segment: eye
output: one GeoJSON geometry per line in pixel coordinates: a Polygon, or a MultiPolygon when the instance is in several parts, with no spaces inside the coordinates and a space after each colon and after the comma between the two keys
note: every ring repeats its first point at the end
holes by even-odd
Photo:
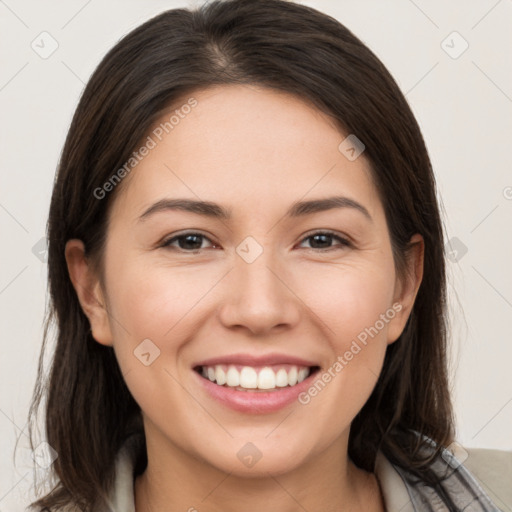
{"type": "MultiPolygon", "coordinates": [[[[207,237],[200,233],[194,232],[190,232],[179,235],[173,237],[165,241],[160,246],[170,248],[181,250],[185,252],[191,252],[198,251],[205,248],[201,246],[204,240],[212,241],[207,237]],[[178,246],[174,245],[177,241],[178,246]]],[[[212,247],[216,247],[214,244],[212,247]]]]}
{"type": "Polygon", "coordinates": [[[334,233],[327,231],[319,231],[309,235],[303,239],[303,242],[307,240],[313,240],[311,249],[326,252],[326,250],[330,250],[338,248],[348,247],[352,245],[348,240],[334,233]],[[334,240],[339,241],[338,247],[329,245],[334,240]]]}

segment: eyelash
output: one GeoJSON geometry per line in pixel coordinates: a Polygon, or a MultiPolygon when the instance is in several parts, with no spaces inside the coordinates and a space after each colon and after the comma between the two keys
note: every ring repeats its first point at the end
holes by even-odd
{"type": "MultiPolygon", "coordinates": [[[[204,249],[187,250],[176,247],[171,247],[170,244],[174,242],[192,235],[198,236],[211,242],[215,247],[215,243],[210,240],[206,235],[198,232],[188,232],[173,237],[167,240],[164,240],[160,246],[162,248],[169,248],[184,253],[196,254],[204,249]]],[[[309,234],[302,239],[301,243],[308,239],[312,238],[319,235],[327,235],[340,242],[338,248],[353,247],[350,241],[333,232],[326,230],[322,231],[317,231],[309,234]]],[[[338,247],[334,246],[323,249],[313,248],[308,248],[311,250],[317,252],[328,252],[336,249],[338,247]]]]}

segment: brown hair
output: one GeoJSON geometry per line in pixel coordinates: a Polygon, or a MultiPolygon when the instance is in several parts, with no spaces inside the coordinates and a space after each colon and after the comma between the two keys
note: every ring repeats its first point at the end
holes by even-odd
{"type": "Polygon", "coordinates": [[[425,240],[424,276],[411,314],[401,337],[387,348],[384,367],[372,395],[352,423],[349,442],[349,455],[359,467],[372,472],[378,448],[394,463],[429,481],[428,459],[420,456],[426,435],[437,443],[436,454],[453,440],[453,418],[448,385],[446,355],[445,268],[443,234],[432,168],[420,129],[400,89],[378,58],[340,22],[311,8],[283,0],[215,0],[195,10],[175,9],[162,13],[129,33],[104,57],[87,84],[73,118],[62,153],[52,195],[47,231],[50,300],[35,390],[29,414],[31,443],[37,410],[46,398],[46,440],[59,454],[51,469],[56,482],[52,491],[32,505],[57,510],[72,503],[85,512],[106,507],[105,498],[113,482],[115,456],[129,434],[142,431],[140,409],[127,389],[112,348],[98,344],[93,338],[67,271],[64,250],[67,239],[83,239],[87,255],[100,269],[110,208],[120,186],[100,200],[94,194],[126,161],[160,115],[184,95],[217,84],[256,84],[296,95],[332,117],[342,132],[355,134],[366,145],[365,154],[370,163],[373,179],[385,210],[397,271],[403,277],[410,236],[419,232],[425,240]],[[56,321],[57,340],[49,375],[46,379],[43,361],[48,338],[48,325],[56,321]]]}

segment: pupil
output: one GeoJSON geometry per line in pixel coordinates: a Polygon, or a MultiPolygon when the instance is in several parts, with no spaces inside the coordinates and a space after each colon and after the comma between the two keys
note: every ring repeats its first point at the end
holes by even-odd
{"type": "MultiPolygon", "coordinates": [[[[327,242],[329,242],[331,238],[331,235],[325,234],[316,234],[318,235],[313,235],[313,242],[312,244],[313,248],[316,242],[314,241],[320,238],[325,242],[327,238],[327,242]]],[[[322,243],[320,242],[321,247],[322,247],[322,243]]]]}
{"type": "Polygon", "coordinates": [[[185,249],[200,249],[201,247],[201,236],[195,235],[186,235],[180,239],[180,248],[185,249]],[[194,238],[196,241],[196,243],[193,242],[194,238]],[[199,240],[198,244],[197,240],[199,240]]]}

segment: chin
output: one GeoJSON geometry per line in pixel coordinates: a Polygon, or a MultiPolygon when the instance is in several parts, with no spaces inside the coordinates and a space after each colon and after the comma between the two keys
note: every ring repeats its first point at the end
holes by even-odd
{"type": "MultiPolygon", "coordinates": [[[[225,443],[223,451],[219,453],[198,454],[199,458],[204,460],[219,470],[241,478],[268,478],[269,474],[275,475],[288,473],[298,468],[307,459],[308,451],[305,447],[305,444],[295,437],[298,442],[291,444],[283,439],[291,439],[288,435],[276,440],[268,440],[262,435],[243,442],[239,438],[231,439],[229,443],[225,443]]],[[[223,446],[219,442],[216,446],[223,446]]]]}

